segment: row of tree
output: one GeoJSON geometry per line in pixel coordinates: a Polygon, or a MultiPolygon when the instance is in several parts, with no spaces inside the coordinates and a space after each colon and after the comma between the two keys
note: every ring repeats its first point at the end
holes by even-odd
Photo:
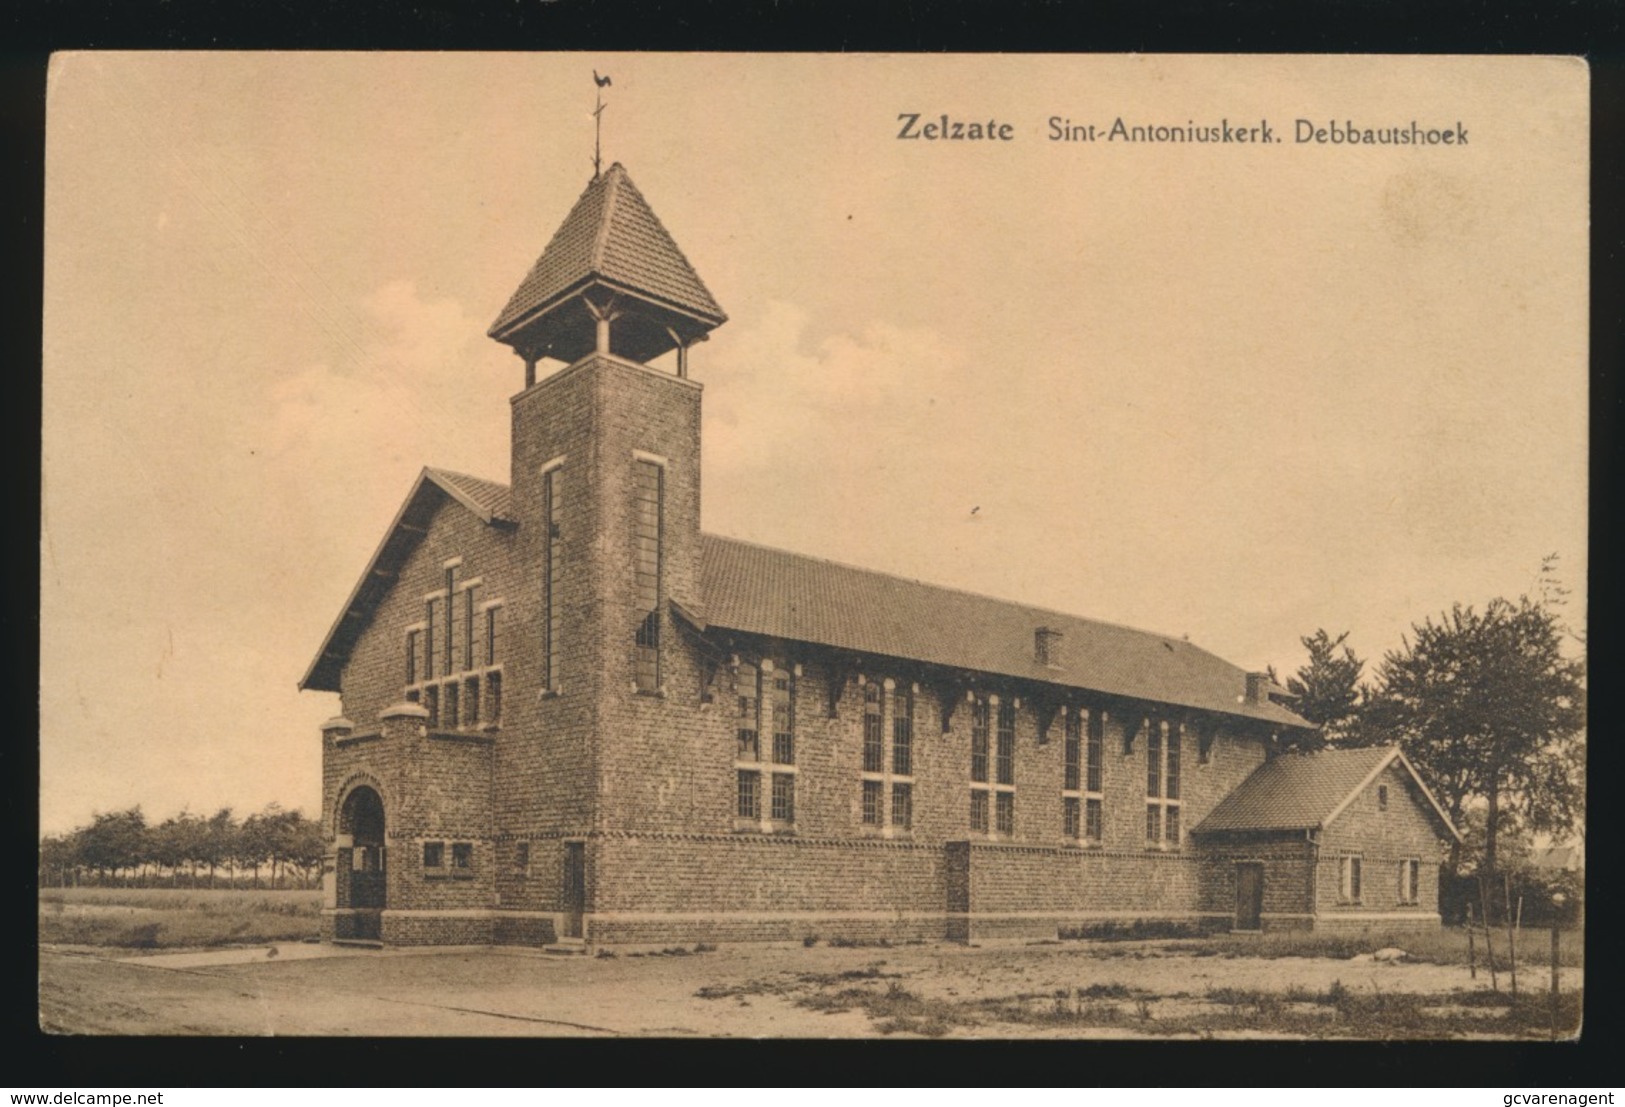
{"type": "Polygon", "coordinates": [[[240,821],[228,807],[208,817],[185,812],[150,825],[139,805],[126,810],[94,814],[91,823],[65,834],[44,836],[40,850],[40,877],[42,887],[92,884],[129,886],[216,887],[221,879],[230,887],[245,875],[253,887],[260,888],[262,869],[271,888],[286,886],[310,887],[319,873],[326,846],[320,823],[274,803],[240,821]]]}
{"type": "Polygon", "coordinates": [[[1555,555],[1543,562],[1537,598],[1495,599],[1481,610],[1460,605],[1414,626],[1399,648],[1386,653],[1368,680],[1365,663],[1346,642],[1347,632],[1333,636],[1323,629],[1302,640],[1309,658],[1286,683],[1298,713],[1324,729],[1298,741],[1306,747],[1399,744],[1468,842],[1453,849],[1450,871],[1491,875],[1516,865],[1534,833],[1565,839],[1584,834],[1586,682],[1583,654],[1584,634],[1573,632],[1561,617],[1567,591],[1555,579],[1555,555]]]}

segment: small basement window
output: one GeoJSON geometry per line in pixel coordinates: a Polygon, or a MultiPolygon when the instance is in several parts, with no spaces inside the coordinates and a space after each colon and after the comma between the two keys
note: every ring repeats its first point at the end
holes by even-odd
{"type": "Polygon", "coordinates": [[[472,876],[473,862],[473,844],[466,842],[452,843],[451,858],[451,867],[454,875],[467,877],[472,876]]]}

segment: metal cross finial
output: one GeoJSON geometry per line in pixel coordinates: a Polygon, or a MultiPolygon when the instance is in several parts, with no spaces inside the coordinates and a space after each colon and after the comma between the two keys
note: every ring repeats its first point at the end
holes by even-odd
{"type": "Polygon", "coordinates": [[[597,89],[596,98],[596,104],[594,112],[595,124],[594,179],[600,175],[601,165],[601,116],[605,106],[602,101],[602,89],[612,84],[610,76],[599,76],[594,69],[593,75],[597,89]]]}

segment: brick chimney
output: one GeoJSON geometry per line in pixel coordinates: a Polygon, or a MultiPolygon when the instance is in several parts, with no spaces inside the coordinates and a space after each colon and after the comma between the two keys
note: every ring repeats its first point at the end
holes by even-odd
{"type": "Polygon", "coordinates": [[[1249,704],[1265,704],[1269,702],[1268,694],[1273,682],[1267,672],[1248,672],[1246,676],[1246,687],[1245,702],[1249,704]]]}
{"type": "Polygon", "coordinates": [[[1062,664],[1062,656],[1063,632],[1049,627],[1038,627],[1035,632],[1035,658],[1038,664],[1051,668],[1060,668],[1062,664]]]}

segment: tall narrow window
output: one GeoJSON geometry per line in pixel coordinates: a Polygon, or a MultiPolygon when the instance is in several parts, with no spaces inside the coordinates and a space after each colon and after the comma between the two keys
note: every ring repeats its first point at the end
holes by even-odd
{"type": "Polygon", "coordinates": [[[1165,724],[1160,724],[1155,721],[1149,721],[1147,727],[1147,796],[1157,797],[1161,795],[1162,735],[1165,724]]]}
{"type": "Polygon", "coordinates": [[[554,468],[545,473],[543,478],[544,514],[547,530],[547,541],[543,572],[543,605],[544,661],[543,686],[546,691],[557,693],[560,687],[562,609],[560,586],[564,569],[563,562],[561,468],[554,468]]]}
{"type": "Polygon", "coordinates": [[[1100,749],[1103,742],[1098,711],[1068,707],[1065,726],[1063,793],[1063,836],[1069,839],[1100,844],[1102,803],[1100,764],[1100,749]]]}
{"type": "Polygon", "coordinates": [[[1104,717],[1099,711],[1092,711],[1089,716],[1087,730],[1086,787],[1087,792],[1102,793],[1102,779],[1104,732],[1104,717]]]}
{"type": "Polygon", "coordinates": [[[420,645],[420,631],[412,630],[407,633],[405,643],[406,684],[411,684],[416,682],[418,667],[418,656],[420,645]]]}
{"type": "Polygon", "coordinates": [[[444,685],[444,707],[442,712],[444,725],[449,728],[457,728],[460,722],[459,711],[459,684],[454,681],[444,685]]]}
{"type": "MultiPolygon", "coordinates": [[[[1065,722],[1064,733],[1064,774],[1063,791],[1076,791],[1080,789],[1081,776],[1080,769],[1081,737],[1081,714],[1075,710],[1068,712],[1065,722]]],[[[1077,837],[1077,833],[1071,833],[1069,837],[1077,837]]]]}
{"type": "Polygon", "coordinates": [[[425,604],[424,653],[424,679],[432,678],[438,670],[436,659],[439,640],[436,631],[438,625],[437,616],[438,602],[436,598],[428,598],[425,604]]]}
{"type": "Polygon", "coordinates": [[[754,762],[759,760],[758,719],[759,674],[756,666],[742,662],[735,671],[735,687],[737,699],[737,741],[736,760],[754,762]]]}
{"type": "Polygon", "coordinates": [[[445,621],[445,643],[443,651],[442,675],[450,675],[456,666],[454,657],[456,646],[455,629],[458,623],[455,587],[456,573],[456,565],[444,569],[447,617],[445,621]]]}
{"type": "Polygon", "coordinates": [[[971,741],[971,781],[985,783],[989,780],[988,756],[989,752],[989,705],[985,699],[978,698],[973,705],[972,712],[971,741]]]}
{"type": "Polygon", "coordinates": [[[1161,848],[1174,848],[1180,845],[1181,823],[1179,806],[1181,742],[1181,724],[1147,719],[1147,843],[1161,848]]]}
{"type": "Polygon", "coordinates": [[[776,764],[787,765],[795,764],[794,706],[794,682],[793,671],[778,667],[773,674],[773,701],[772,708],[773,730],[773,759],[776,764]]]}
{"type": "Polygon", "coordinates": [[[660,604],[661,596],[663,468],[655,463],[639,460],[634,465],[634,493],[632,542],[634,561],[634,605],[640,620],[635,635],[634,683],[639,692],[657,692],[660,685],[660,604]]]}
{"type": "Polygon", "coordinates": [[[878,773],[883,772],[884,752],[881,689],[878,683],[870,681],[864,685],[863,760],[863,772],[878,773]]]}
{"type": "Polygon", "coordinates": [[[913,700],[911,686],[904,684],[898,684],[892,696],[893,761],[892,770],[894,774],[902,776],[912,775],[913,700]]]}
{"type": "Polygon", "coordinates": [[[461,667],[465,670],[477,667],[476,647],[477,629],[476,609],[478,585],[470,585],[463,590],[462,598],[463,617],[462,621],[463,637],[461,667]]]}
{"type": "Polygon", "coordinates": [[[1016,712],[1013,700],[1003,700],[999,703],[997,738],[997,784],[1014,785],[1014,765],[1016,712]]]}
{"type": "Polygon", "coordinates": [[[488,608],[485,613],[485,643],[486,665],[493,666],[500,663],[501,606],[493,606],[488,608]]]}
{"type": "MultiPolygon", "coordinates": [[[[1165,782],[1164,795],[1171,800],[1180,799],[1180,787],[1182,736],[1182,724],[1175,723],[1170,725],[1167,738],[1165,782]]],[[[1177,835],[1170,832],[1169,839],[1177,839],[1177,835]]]]}
{"type": "Polygon", "coordinates": [[[424,689],[423,705],[428,714],[427,723],[430,727],[437,727],[440,722],[438,686],[430,685],[424,689]]]}

